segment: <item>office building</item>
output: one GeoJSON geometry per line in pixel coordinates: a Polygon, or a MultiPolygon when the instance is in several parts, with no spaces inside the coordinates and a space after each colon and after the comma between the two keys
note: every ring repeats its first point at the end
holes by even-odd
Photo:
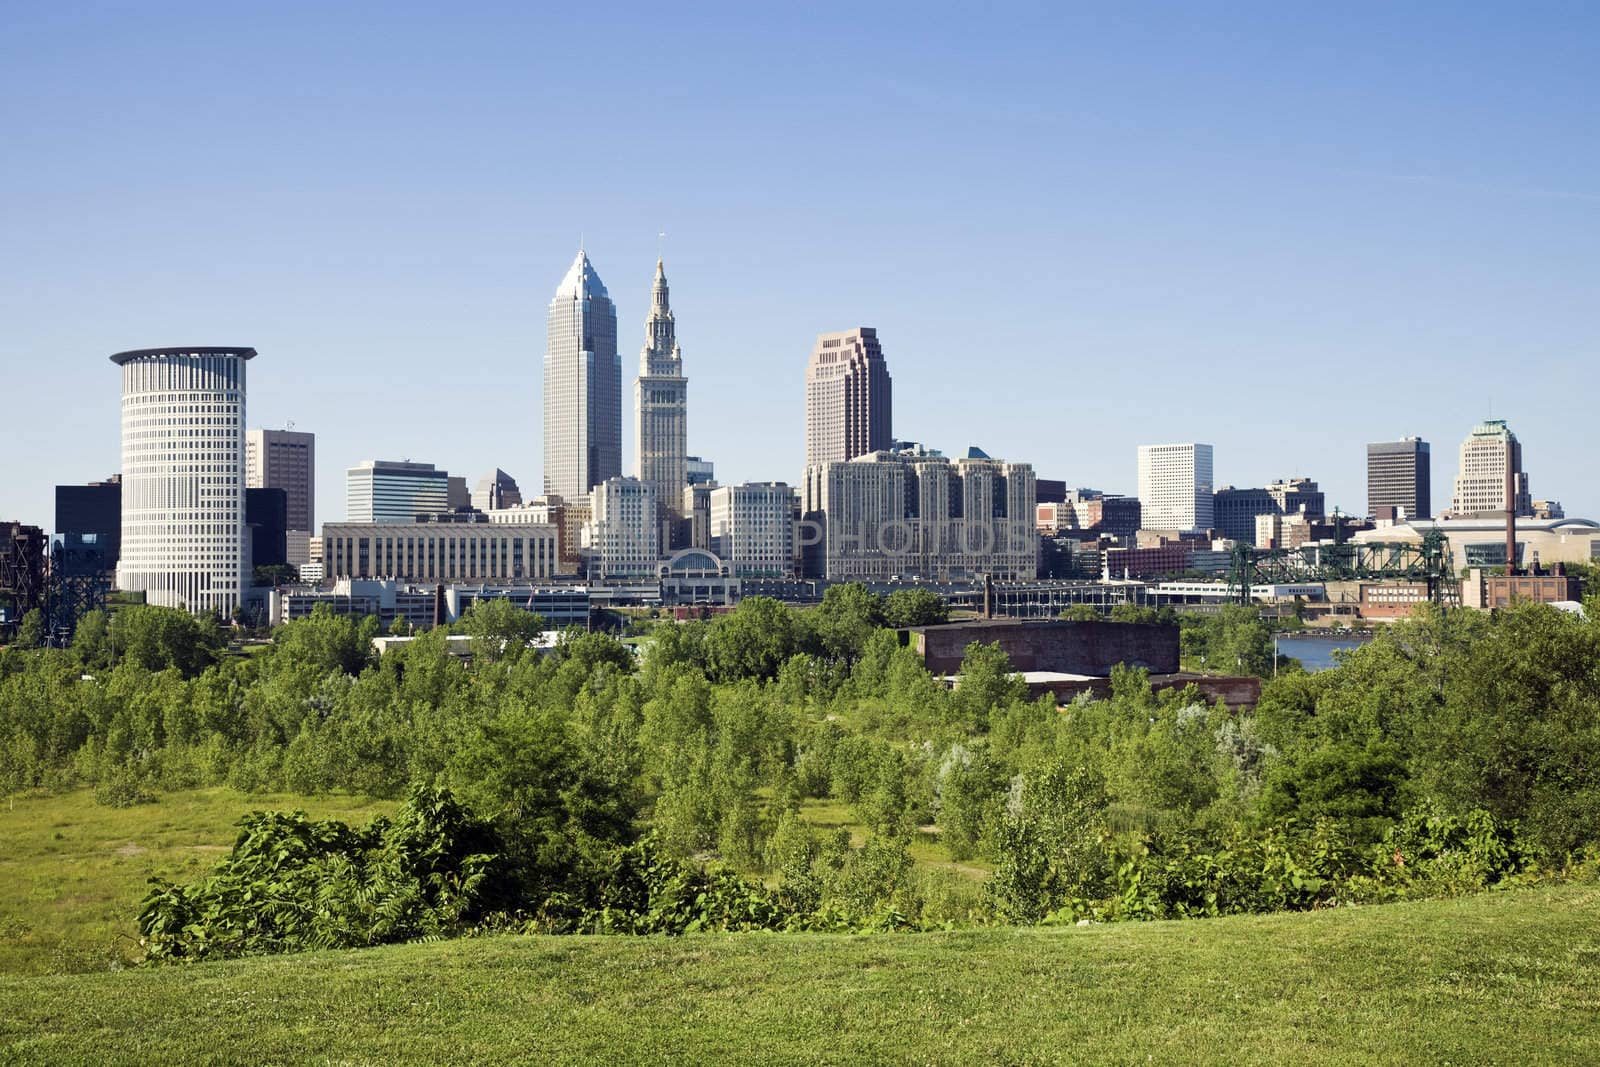
{"type": "Polygon", "coordinates": [[[521,505],[523,501],[519,486],[509,474],[498,468],[480,480],[471,495],[470,506],[475,510],[487,513],[498,510],[515,508],[521,505]]]}
{"type": "Polygon", "coordinates": [[[421,515],[450,511],[449,475],[432,464],[404,461],[367,460],[346,471],[346,518],[349,523],[412,523],[421,515]]]}
{"type": "Polygon", "coordinates": [[[635,382],[636,441],[638,452],[635,476],[654,487],[660,522],[670,523],[681,516],[681,490],[687,483],[687,380],[683,374],[681,351],[676,341],[674,316],[670,307],[669,292],[662,262],[658,260],[651,296],[651,306],[646,325],[646,339],[640,355],[640,370],[635,382]]]}
{"type": "Polygon", "coordinates": [[[1508,477],[1513,481],[1515,514],[1519,516],[1532,516],[1533,508],[1528,475],[1523,470],[1521,445],[1504,420],[1488,420],[1477,425],[1460,448],[1460,472],[1455,481],[1449,515],[1453,518],[1462,518],[1505,515],[1508,477]]]}
{"type": "Polygon", "coordinates": [[[118,560],[121,526],[121,509],[122,489],[120,475],[114,475],[105,481],[78,485],[59,485],[55,487],[55,510],[54,533],[79,549],[85,562],[99,560],[94,569],[113,574],[118,560]]]}
{"type": "Polygon", "coordinates": [[[589,500],[567,501],[557,495],[544,495],[512,507],[492,510],[485,513],[491,523],[504,524],[546,523],[556,527],[558,542],[557,575],[575,575],[579,573],[581,560],[582,531],[590,516],[589,500]]]}
{"type": "Polygon", "coordinates": [[[677,547],[690,547],[705,550],[710,550],[710,494],[718,488],[715,481],[697,484],[693,483],[686,486],[681,495],[684,518],[684,524],[681,536],[683,544],[677,547]]]}
{"type": "Polygon", "coordinates": [[[591,578],[601,580],[649,577],[656,574],[661,554],[660,531],[654,485],[634,478],[612,477],[594,487],[590,495],[591,514],[583,538],[591,578]]]}
{"type": "Polygon", "coordinates": [[[288,557],[288,494],[285,489],[273,487],[259,487],[245,489],[245,517],[246,543],[249,548],[248,564],[250,568],[287,565],[293,562],[288,557]]]}
{"type": "Polygon", "coordinates": [[[1406,520],[1431,518],[1431,460],[1429,443],[1413,435],[1394,442],[1369,443],[1367,447],[1367,498],[1369,515],[1376,516],[1398,517],[1406,520]]]}
{"type": "Polygon", "coordinates": [[[1254,545],[1257,537],[1257,518],[1264,516],[1275,516],[1283,513],[1274,495],[1264,488],[1238,488],[1223,486],[1213,494],[1213,528],[1219,537],[1254,545]]]}
{"type": "Polygon", "coordinates": [[[1144,529],[1201,531],[1214,527],[1213,452],[1210,444],[1182,443],[1138,446],[1138,492],[1144,529]]]}
{"type": "Polygon", "coordinates": [[[323,525],[323,576],[328,579],[381,578],[405,582],[516,581],[547,579],[557,572],[558,537],[555,525],[544,523],[493,523],[482,517],[472,517],[477,521],[353,523],[323,525]]]}
{"type": "Polygon", "coordinates": [[[999,579],[1033,579],[1038,571],[1038,539],[1035,529],[1035,478],[1031,465],[970,456],[952,461],[943,457],[913,457],[882,451],[844,461],[808,466],[803,493],[803,524],[798,536],[807,576],[839,581],[901,578],[931,581],[969,581],[987,576],[999,579]]]}
{"type": "MultiPolygon", "coordinates": [[[[286,530],[296,532],[301,536],[288,538],[290,544],[302,544],[317,528],[315,522],[315,434],[308,432],[257,428],[246,432],[246,488],[277,488],[285,491],[287,505],[286,530]]],[[[291,553],[290,562],[298,564],[308,561],[291,553]]]]}
{"type": "Polygon", "coordinates": [[[586,497],[594,486],[622,474],[621,368],[617,350],[617,326],[614,306],[584,251],[580,251],[549,304],[547,326],[547,348],[544,371],[544,492],[572,500],[586,497]]]}
{"type": "Polygon", "coordinates": [[[1308,478],[1298,477],[1269,483],[1266,490],[1280,514],[1302,514],[1311,520],[1325,517],[1325,496],[1316,482],[1308,478]]]}
{"type": "Polygon", "coordinates": [[[244,582],[244,427],[246,412],[246,365],[257,353],[248,347],[188,347],[126,351],[109,357],[121,369],[121,527],[116,583],[121,590],[144,593],[148,604],[230,615],[239,604],[244,582]]]}
{"type": "Polygon", "coordinates": [[[686,485],[702,485],[715,483],[715,467],[714,462],[697,456],[687,456],[686,461],[686,485]]]}
{"type": "Polygon", "coordinates": [[[875,329],[864,327],[852,330],[820,335],[809,361],[806,378],[806,463],[808,467],[830,462],[843,462],[868,453],[892,449],[892,384],[875,329]]]}
{"type": "Polygon", "coordinates": [[[713,553],[732,567],[736,576],[784,577],[794,574],[795,511],[796,493],[782,481],[719,487],[708,493],[710,546],[713,553]]]}

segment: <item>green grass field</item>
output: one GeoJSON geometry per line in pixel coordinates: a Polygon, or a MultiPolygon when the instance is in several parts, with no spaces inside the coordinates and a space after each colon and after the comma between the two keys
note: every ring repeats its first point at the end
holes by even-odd
{"type": "Polygon", "coordinates": [[[359,823],[397,806],[394,802],[370,802],[354,798],[251,794],[219,788],[161,795],[157,803],[120,809],[98,806],[88,790],[53,796],[0,799],[0,973],[30,975],[106,970],[140,957],[135,919],[150,876],[189,881],[206,873],[234,842],[234,822],[248,811],[265,808],[302,809],[315,816],[359,823]]]}
{"type": "Polygon", "coordinates": [[[231,1062],[452,1063],[466,1062],[1025,1063],[1594,1063],[1600,1051],[1600,888],[1570,885],[1432,902],[1187,922],[903,935],[704,935],[681,938],[504,937],[90,975],[0,979],[0,1062],[231,1062]]]}

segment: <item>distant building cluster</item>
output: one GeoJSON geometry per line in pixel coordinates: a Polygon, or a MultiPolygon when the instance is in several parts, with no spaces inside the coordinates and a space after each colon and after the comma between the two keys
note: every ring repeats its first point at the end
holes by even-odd
{"type": "MultiPolygon", "coordinates": [[[[1361,547],[1447,545],[1454,567],[1470,571],[1459,601],[1489,607],[1526,595],[1549,599],[1572,585],[1542,580],[1565,563],[1600,561],[1600,528],[1532,495],[1520,441],[1503,419],[1480,422],[1464,439],[1448,505],[1435,519],[1429,443],[1415,436],[1366,444],[1367,499],[1361,516],[1331,511],[1316,480],[1298,475],[1255,486],[1217,485],[1214,447],[1193,441],[1137,445],[1133,496],[1037,477],[1034,463],[968,449],[963,454],[894,435],[892,377],[879,331],[866,325],[818,334],[804,368],[804,465],[797,478],[719,484],[713,461],[690,452],[689,390],[664,261],[655,264],[633,392],[634,462],[624,467],[623,388],[615,305],[585,250],[579,251],[547,305],[542,432],[544,467],[537,495],[499,466],[474,481],[414,459],[361,459],[344,469],[344,520],[317,525],[316,435],[290,427],[247,429],[247,370],[258,353],[250,347],[153,347],[114,354],[122,385],[120,470],[103,481],[56,487],[54,533],[11,521],[0,544],[0,636],[28,605],[46,605],[60,634],[114,586],[153,603],[226,616],[291,618],[320,603],[411,619],[448,617],[487,596],[540,605],[570,621],[606,604],[725,605],[750,593],[814,600],[829,583],[860,580],[881,589],[921,583],[957,603],[1028,614],[1133,601],[1197,604],[1233,596],[1242,561],[1290,557],[1310,570],[1361,547]]],[[[1287,574],[1247,592],[1395,618],[1438,592],[1382,575],[1354,592],[1287,574]]]]}

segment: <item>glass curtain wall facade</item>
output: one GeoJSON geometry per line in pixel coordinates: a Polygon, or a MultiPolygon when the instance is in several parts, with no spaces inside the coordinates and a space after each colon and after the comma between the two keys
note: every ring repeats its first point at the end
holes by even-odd
{"type": "Polygon", "coordinates": [[[621,474],[621,374],[614,304],[582,249],[549,303],[544,385],[544,492],[570,499],[584,498],[594,486],[621,474]]]}
{"type": "Polygon", "coordinates": [[[346,471],[346,517],[348,522],[369,523],[412,523],[420,515],[431,515],[449,511],[449,477],[447,471],[437,470],[432,464],[388,461],[367,461],[346,471]]]}

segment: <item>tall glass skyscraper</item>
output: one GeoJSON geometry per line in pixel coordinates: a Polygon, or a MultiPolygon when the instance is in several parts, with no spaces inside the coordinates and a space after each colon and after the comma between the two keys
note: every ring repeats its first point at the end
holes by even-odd
{"type": "Polygon", "coordinates": [[[635,384],[637,462],[636,473],[639,480],[654,486],[657,504],[666,517],[681,517],[683,493],[687,480],[686,461],[687,381],[682,372],[681,352],[676,342],[674,317],[670,307],[668,286],[662,262],[658,259],[646,329],[646,340],[640,358],[640,372],[635,384]]]}
{"type": "Polygon", "coordinates": [[[181,347],[127,351],[109,357],[122,372],[121,533],[116,585],[122,590],[144,592],[148,604],[228,615],[237,606],[248,577],[243,553],[246,362],[257,354],[252,347],[181,347]]]}
{"type": "Polygon", "coordinates": [[[544,386],[544,491],[573,501],[585,497],[593,486],[621,474],[621,375],[614,304],[582,249],[549,304],[544,386]]]}

